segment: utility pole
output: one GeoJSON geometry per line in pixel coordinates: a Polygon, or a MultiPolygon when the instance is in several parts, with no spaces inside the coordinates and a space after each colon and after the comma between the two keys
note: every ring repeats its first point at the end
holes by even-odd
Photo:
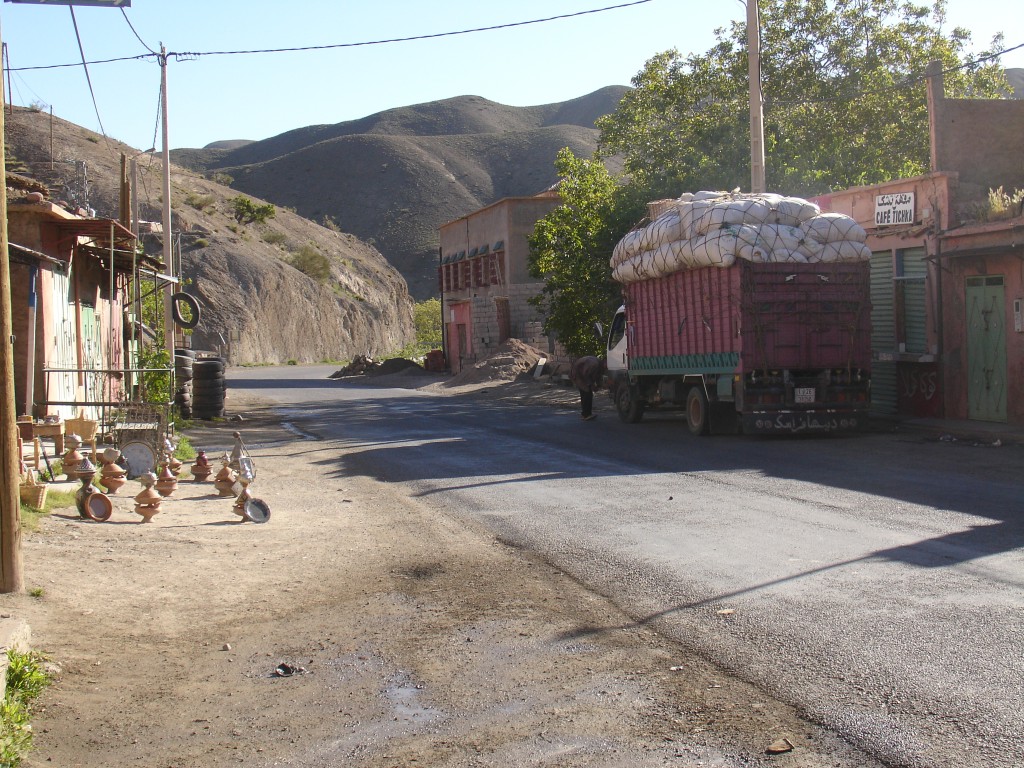
{"type": "MultiPolygon", "coordinates": [[[[18,452],[14,370],[13,330],[6,193],[0,194],[0,593],[22,592],[24,588],[23,561],[21,549],[20,484],[19,469],[21,458],[18,452]]],[[[6,190],[6,182],[4,125],[4,110],[0,108],[0,190],[6,190]]],[[[0,77],[0,96],[3,96],[3,83],[0,77]]]]}
{"type": "MultiPolygon", "coordinates": [[[[23,561],[21,549],[22,528],[20,515],[19,468],[21,458],[18,453],[13,354],[13,329],[8,241],[8,223],[6,193],[0,190],[0,591],[7,593],[24,591],[23,561]]],[[[76,4],[117,7],[130,7],[132,0],[62,0],[61,4],[72,6],[76,4]]],[[[0,189],[6,190],[4,122],[4,110],[0,108],[0,189]]],[[[17,0],[25,3],[46,4],[47,0],[17,0]]],[[[0,105],[5,97],[3,91],[3,78],[0,76],[0,105]]],[[[51,106],[51,165],[52,161],[52,110],[51,106]]]]}
{"type": "Polygon", "coordinates": [[[760,38],[758,0],[746,0],[749,85],[749,97],[751,152],[751,193],[766,193],[764,141],[763,126],[763,109],[761,89],[760,60],[760,38]]]}
{"type": "MultiPolygon", "coordinates": [[[[165,45],[161,44],[160,54],[161,80],[161,113],[162,135],[163,185],[162,227],[163,259],[167,273],[173,277],[176,273],[173,262],[172,235],[171,188],[169,146],[167,68],[167,58],[165,45]]],[[[174,290],[174,284],[168,280],[165,290],[164,313],[164,339],[169,358],[173,364],[174,356],[174,327],[172,317],[172,297],[174,290]]]]}

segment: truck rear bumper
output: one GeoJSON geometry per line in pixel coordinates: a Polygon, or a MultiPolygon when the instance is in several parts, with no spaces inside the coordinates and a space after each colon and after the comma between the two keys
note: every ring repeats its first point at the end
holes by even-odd
{"type": "Polygon", "coordinates": [[[768,410],[747,412],[742,415],[743,432],[747,434],[813,433],[848,431],[862,431],[868,427],[868,415],[866,411],[845,411],[826,409],[816,410],[768,410]]]}

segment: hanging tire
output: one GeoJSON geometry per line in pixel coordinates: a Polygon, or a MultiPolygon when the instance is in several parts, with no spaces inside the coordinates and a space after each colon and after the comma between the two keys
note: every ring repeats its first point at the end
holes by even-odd
{"type": "Polygon", "coordinates": [[[704,436],[710,434],[709,404],[705,393],[701,385],[695,385],[689,389],[686,405],[687,425],[690,432],[696,436],[704,436]]]}
{"type": "Polygon", "coordinates": [[[183,329],[190,330],[196,328],[199,323],[201,315],[198,300],[194,297],[182,291],[171,296],[171,312],[174,323],[183,329]],[[188,308],[188,316],[182,315],[181,304],[188,308]]]}

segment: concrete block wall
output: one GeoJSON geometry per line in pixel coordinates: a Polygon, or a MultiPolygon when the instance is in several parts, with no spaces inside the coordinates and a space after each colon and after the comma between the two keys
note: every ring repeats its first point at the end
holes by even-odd
{"type": "Polygon", "coordinates": [[[471,318],[473,333],[473,347],[477,354],[478,359],[485,357],[493,352],[499,345],[499,331],[494,301],[489,297],[473,297],[471,301],[471,318]]]}

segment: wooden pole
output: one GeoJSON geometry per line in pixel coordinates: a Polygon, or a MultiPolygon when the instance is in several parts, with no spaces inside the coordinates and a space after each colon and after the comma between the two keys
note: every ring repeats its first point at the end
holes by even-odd
{"type": "MultiPolygon", "coordinates": [[[[0,592],[8,593],[24,591],[23,561],[21,549],[20,486],[19,470],[20,458],[18,454],[13,355],[13,332],[7,214],[4,123],[4,110],[0,108],[0,592]]],[[[4,96],[2,78],[0,78],[0,97],[4,96]]]]}

